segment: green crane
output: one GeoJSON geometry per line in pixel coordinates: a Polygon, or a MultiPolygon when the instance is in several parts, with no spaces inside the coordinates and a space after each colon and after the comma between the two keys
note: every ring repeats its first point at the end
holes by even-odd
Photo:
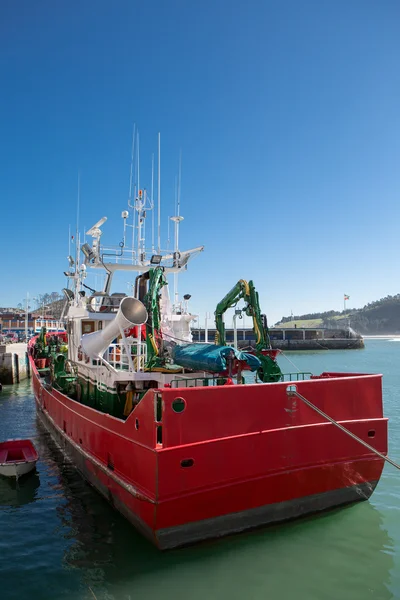
{"type": "Polygon", "coordinates": [[[161,329],[161,311],[160,307],[161,289],[168,284],[164,271],[164,267],[156,267],[141,276],[148,282],[148,286],[142,300],[148,312],[148,319],[146,325],[146,335],[147,361],[145,367],[145,371],[157,371],[167,373],[178,373],[182,372],[182,367],[171,365],[168,360],[168,352],[164,346],[161,329]]]}
{"type": "Polygon", "coordinates": [[[259,358],[261,365],[257,372],[262,382],[275,382],[281,379],[282,373],[275,359],[267,354],[271,347],[269,334],[265,316],[261,314],[258,292],[255,289],[253,281],[246,281],[241,279],[236,284],[217,305],[215,312],[216,336],[215,343],[219,345],[226,345],[225,325],[223,320],[223,316],[227,309],[234,307],[242,298],[246,304],[242,310],[246,315],[251,317],[253,322],[253,329],[256,335],[256,345],[254,354],[259,358]]]}
{"type": "Polygon", "coordinates": [[[146,334],[147,356],[147,361],[146,368],[150,370],[164,365],[164,359],[160,356],[161,350],[159,345],[160,333],[159,335],[161,325],[160,320],[160,292],[162,287],[168,283],[165,276],[163,267],[158,267],[149,270],[149,283],[148,290],[144,297],[143,302],[148,312],[149,317],[146,325],[147,329],[146,334]]]}

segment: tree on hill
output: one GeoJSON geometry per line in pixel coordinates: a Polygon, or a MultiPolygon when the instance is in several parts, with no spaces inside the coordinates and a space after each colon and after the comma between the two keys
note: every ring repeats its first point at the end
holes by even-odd
{"type": "Polygon", "coordinates": [[[323,327],[342,327],[346,326],[350,323],[351,327],[361,334],[395,334],[400,333],[400,293],[393,296],[389,295],[373,302],[368,303],[362,308],[343,311],[328,311],[288,317],[283,317],[280,323],[283,324],[292,320],[301,320],[322,319],[323,327]]]}
{"type": "Polygon", "coordinates": [[[64,299],[63,295],[58,292],[52,292],[50,293],[39,294],[37,298],[35,298],[36,304],[36,310],[45,314],[51,316],[55,318],[60,318],[63,309],[64,303],[64,299]]]}

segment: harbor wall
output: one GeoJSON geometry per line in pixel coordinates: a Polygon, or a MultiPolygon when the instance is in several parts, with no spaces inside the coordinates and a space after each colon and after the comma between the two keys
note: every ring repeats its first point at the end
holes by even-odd
{"type": "MultiPolygon", "coordinates": [[[[364,340],[362,336],[351,330],[339,329],[315,328],[271,328],[269,331],[270,339],[272,348],[289,351],[306,350],[364,349],[364,340]]],[[[255,333],[251,328],[238,329],[236,333],[238,349],[255,348],[255,333]]],[[[207,341],[213,343],[215,339],[216,330],[208,328],[207,335],[204,329],[192,329],[193,342],[202,342],[207,341]]],[[[233,328],[226,328],[226,343],[233,345],[235,336],[233,328]]]]}
{"type": "MultiPolygon", "coordinates": [[[[278,349],[287,351],[310,350],[326,350],[359,349],[364,348],[364,341],[362,337],[358,338],[331,338],[319,340],[315,339],[303,340],[293,340],[289,339],[283,340],[271,340],[271,345],[273,349],[278,349]]],[[[243,349],[246,347],[255,347],[255,342],[238,341],[238,345],[239,349],[243,349]]]]}
{"type": "Polygon", "coordinates": [[[4,385],[18,383],[22,380],[30,377],[29,364],[27,353],[27,343],[16,343],[14,344],[0,345],[0,383],[4,385]]]}

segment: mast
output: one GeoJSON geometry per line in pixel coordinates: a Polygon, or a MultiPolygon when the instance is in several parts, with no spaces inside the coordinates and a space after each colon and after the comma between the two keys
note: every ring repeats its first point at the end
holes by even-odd
{"type": "Polygon", "coordinates": [[[140,172],[139,139],[139,134],[137,131],[137,191],[137,195],[135,195],[135,208],[137,212],[137,259],[141,265],[141,247],[142,225],[142,191],[140,188],[140,172]]]}
{"type": "Polygon", "coordinates": [[[160,146],[160,131],[158,134],[158,215],[157,244],[157,248],[159,254],[161,250],[161,188],[160,183],[161,179],[160,146]]]}
{"type": "Polygon", "coordinates": [[[177,199],[177,214],[179,217],[180,213],[180,202],[181,184],[181,180],[182,160],[182,152],[180,149],[179,159],[179,163],[178,180],[177,199]]]}
{"type": "Polygon", "coordinates": [[[137,189],[140,190],[140,153],[139,136],[139,132],[137,132],[137,189]]]}
{"type": "Polygon", "coordinates": [[[25,342],[29,341],[28,340],[28,323],[29,299],[29,292],[27,292],[26,301],[25,321],[25,342]]]}
{"type": "Polygon", "coordinates": [[[152,153],[152,160],[151,181],[151,200],[152,220],[152,251],[154,254],[154,201],[154,153],[152,153]]]}
{"type": "Polygon", "coordinates": [[[137,259],[139,264],[143,264],[144,246],[144,241],[145,237],[144,232],[144,209],[146,201],[146,190],[143,191],[139,188],[138,195],[136,202],[136,208],[138,215],[138,224],[137,247],[137,259]]]}
{"type": "Polygon", "coordinates": [[[133,127],[132,140],[131,158],[130,169],[129,190],[128,202],[128,206],[130,206],[131,208],[132,190],[133,170],[134,158],[134,154],[135,134],[135,123],[133,127]]]}
{"type": "Polygon", "coordinates": [[[167,228],[167,239],[166,248],[167,252],[169,251],[170,243],[170,223],[171,217],[168,217],[167,228]]]}
{"type": "Polygon", "coordinates": [[[129,189],[128,206],[133,209],[132,222],[132,264],[134,261],[134,244],[135,224],[135,220],[136,216],[135,213],[134,204],[132,204],[132,193],[134,170],[135,143],[136,133],[136,123],[133,126],[132,140],[131,159],[130,170],[129,189]]]}
{"type": "MultiPolygon", "coordinates": [[[[180,150],[179,163],[179,171],[177,184],[176,201],[176,216],[170,218],[174,223],[174,227],[175,231],[174,235],[175,239],[174,251],[177,256],[179,249],[179,228],[180,222],[184,219],[180,214],[180,204],[181,182],[181,171],[182,153],[180,150]]],[[[174,303],[177,307],[179,301],[178,284],[178,273],[174,273],[174,303]]]]}
{"type": "Polygon", "coordinates": [[[77,200],[77,207],[76,228],[76,235],[75,256],[75,260],[76,264],[78,263],[79,259],[79,239],[78,241],[79,233],[79,222],[80,200],[80,173],[78,170],[78,179],[77,200]]]}

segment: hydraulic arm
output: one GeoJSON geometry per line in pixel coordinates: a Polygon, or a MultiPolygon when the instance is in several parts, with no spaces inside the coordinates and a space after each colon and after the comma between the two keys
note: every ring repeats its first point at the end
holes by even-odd
{"type": "Polygon", "coordinates": [[[278,381],[280,380],[282,373],[275,359],[267,354],[271,349],[270,339],[265,315],[262,315],[260,310],[258,293],[255,289],[253,281],[246,281],[241,278],[237,283],[218,304],[215,312],[216,334],[216,344],[222,345],[226,345],[225,325],[223,320],[223,316],[227,309],[234,307],[242,298],[245,302],[245,306],[242,310],[246,315],[251,317],[253,322],[253,329],[256,335],[255,354],[260,360],[262,365],[258,371],[258,375],[263,382],[278,381]]]}
{"type": "Polygon", "coordinates": [[[143,302],[148,312],[148,320],[146,325],[147,329],[146,334],[147,356],[147,368],[162,366],[163,361],[160,355],[161,351],[161,344],[160,327],[161,323],[160,314],[160,292],[162,287],[167,284],[163,267],[157,267],[149,271],[149,285],[147,293],[144,297],[143,302]]]}

